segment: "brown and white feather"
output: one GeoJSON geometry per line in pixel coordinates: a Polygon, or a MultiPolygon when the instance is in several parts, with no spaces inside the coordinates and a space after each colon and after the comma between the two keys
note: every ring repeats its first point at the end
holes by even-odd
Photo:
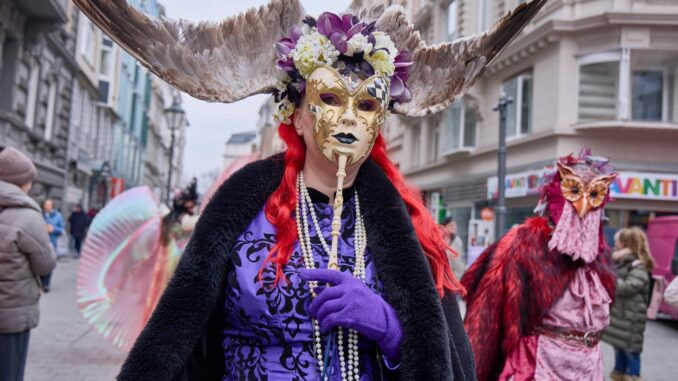
{"type": "MultiPolygon", "coordinates": [[[[519,6],[501,19],[489,30],[481,34],[431,46],[418,45],[418,49],[412,49],[414,64],[407,83],[412,93],[412,101],[408,103],[396,103],[393,112],[409,116],[420,116],[441,111],[464,94],[477,80],[492,61],[511,41],[548,0],[533,0],[519,6]]],[[[399,41],[408,36],[414,40],[411,25],[403,23],[402,18],[393,15],[389,22],[377,22],[378,27],[398,39],[396,46],[408,46],[399,41]]],[[[388,17],[388,9],[382,17],[388,17]]]]}
{"type": "MultiPolygon", "coordinates": [[[[269,4],[217,23],[204,22],[194,23],[184,20],[158,19],[148,16],[128,5],[125,0],[74,0],[75,4],[106,33],[152,72],[177,88],[197,98],[209,101],[234,102],[255,94],[272,92],[281,75],[275,64],[275,43],[303,20],[305,13],[299,0],[271,0],[269,4]]],[[[502,51],[548,0],[532,0],[519,6],[500,20],[486,33],[428,47],[409,21],[403,7],[397,6],[368,8],[357,12],[361,19],[367,21],[376,19],[376,27],[390,36],[398,49],[411,51],[414,63],[408,82],[412,95],[412,102],[394,105],[394,112],[410,116],[421,116],[442,110],[461,96],[474,84],[494,58],[502,51]]]]}
{"type": "Polygon", "coordinates": [[[135,9],[124,0],[73,0],[80,10],[116,42],[152,72],[180,90],[202,100],[230,103],[258,93],[270,93],[278,80],[279,71],[275,67],[274,43],[288,33],[292,26],[300,24],[305,16],[305,11],[298,0],[273,0],[267,5],[218,22],[206,22],[194,23],[184,20],[151,17],[135,9]]]}

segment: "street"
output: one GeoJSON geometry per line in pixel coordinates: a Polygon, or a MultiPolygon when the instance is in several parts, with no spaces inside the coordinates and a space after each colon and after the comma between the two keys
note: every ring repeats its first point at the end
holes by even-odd
{"type": "Polygon", "coordinates": [[[52,279],[52,288],[49,294],[43,294],[40,302],[41,314],[39,326],[31,332],[25,380],[30,381],[87,381],[112,380],[118,372],[126,354],[112,345],[101,336],[84,320],[77,307],[75,293],[78,261],[68,258],[60,259],[52,279]]]}
{"type": "MultiPolygon", "coordinates": [[[[115,377],[126,354],[110,344],[92,329],[80,315],[75,300],[75,290],[77,266],[78,262],[71,259],[61,259],[52,279],[52,291],[41,298],[41,318],[39,327],[32,331],[26,375],[27,381],[80,381],[111,380],[115,377]]],[[[645,350],[642,355],[642,373],[647,381],[675,381],[678,370],[678,324],[650,321],[647,327],[645,341],[645,350]]],[[[607,377],[612,369],[614,361],[614,353],[610,346],[603,342],[602,346],[607,377]]]]}

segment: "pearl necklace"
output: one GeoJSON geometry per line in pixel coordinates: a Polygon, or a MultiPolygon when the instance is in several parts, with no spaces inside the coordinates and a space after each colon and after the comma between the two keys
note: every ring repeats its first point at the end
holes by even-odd
{"type": "MultiPolygon", "coordinates": [[[[304,261],[305,268],[310,269],[315,268],[315,264],[309,231],[308,216],[310,214],[315,230],[325,252],[329,255],[330,249],[322,233],[314,207],[303,178],[303,173],[299,172],[297,177],[298,201],[295,207],[298,237],[304,261]]],[[[355,330],[348,329],[348,365],[345,360],[343,342],[343,328],[337,327],[337,344],[340,366],[341,378],[345,381],[358,381],[360,377],[359,367],[358,334],[355,330]]],[[[358,194],[356,190],[355,195],[355,207],[356,211],[354,235],[355,262],[353,276],[365,282],[365,261],[364,254],[367,244],[364,223],[361,215],[358,194]]],[[[322,374],[325,366],[319,324],[316,319],[312,319],[314,344],[318,370],[322,374]]],[[[316,296],[314,289],[318,286],[316,281],[309,281],[312,297],[316,296]]],[[[329,376],[325,375],[324,381],[328,380],[329,376]]]]}

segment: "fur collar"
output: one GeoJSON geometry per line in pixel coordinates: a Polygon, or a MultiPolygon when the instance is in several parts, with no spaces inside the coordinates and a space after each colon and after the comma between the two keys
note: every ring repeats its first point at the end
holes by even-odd
{"type": "MultiPolygon", "coordinates": [[[[223,350],[221,344],[223,325],[223,291],[230,265],[227,255],[234,241],[260,210],[281,181],[284,162],[281,154],[268,159],[252,163],[236,173],[220,187],[201,216],[192,239],[182,257],[175,274],[151,318],[130,353],[119,376],[118,380],[172,380],[177,379],[222,380],[223,350]]],[[[394,308],[402,324],[404,336],[401,352],[401,367],[391,378],[413,380],[475,380],[473,358],[454,296],[450,295],[441,300],[435,289],[430,268],[417,239],[403,201],[383,171],[369,159],[361,168],[355,184],[360,190],[369,247],[374,257],[378,275],[383,284],[387,300],[394,308]]]]}

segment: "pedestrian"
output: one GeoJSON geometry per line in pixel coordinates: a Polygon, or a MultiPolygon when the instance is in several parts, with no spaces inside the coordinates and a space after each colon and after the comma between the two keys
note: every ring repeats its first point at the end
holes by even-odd
{"type": "Polygon", "coordinates": [[[69,222],[70,228],[69,230],[72,240],[75,251],[74,259],[79,259],[81,252],[82,243],[85,237],[89,223],[89,217],[83,210],[82,206],[79,204],[75,206],[75,207],[69,218],[69,222]]]}
{"type": "MultiPolygon", "coordinates": [[[[43,203],[43,217],[46,224],[46,229],[49,234],[50,240],[55,252],[57,251],[58,238],[64,233],[64,220],[60,212],[54,208],[53,200],[47,198],[43,203]]],[[[49,292],[50,288],[52,272],[51,272],[41,277],[44,292],[49,292]]]]}
{"type": "Polygon", "coordinates": [[[678,275],[672,281],[667,288],[664,293],[664,298],[665,302],[673,306],[678,308],[678,275]]]}
{"type": "Polygon", "coordinates": [[[464,323],[475,355],[478,381],[542,381],[571,380],[604,381],[604,371],[602,353],[599,343],[601,332],[609,324],[609,312],[615,285],[615,276],[601,227],[611,187],[616,176],[606,158],[592,155],[590,149],[582,149],[577,157],[572,154],[562,157],[543,174],[536,216],[513,228],[491,245],[473,262],[460,281],[466,288],[467,310],[464,323]]]}
{"type": "Polygon", "coordinates": [[[0,381],[22,381],[27,355],[30,330],[38,325],[39,311],[40,284],[38,277],[49,273],[56,266],[56,260],[41,214],[41,210],[37,203],[27,195],[37,172],[31,160],[16,149],[10,147],[0,151],[0,381]]]}
{"type": "Polygon", "coordinates": [[[442,226],[444,230],[444,238],[455,253],[448,252],[448,261],[455,276],[459,279],[461,278],[466,269],[466,263],[464,254],[463,243],[457,232],[457,226],[456,222],[452,216],[448,216],[443,221],[442,226]]]}
{"type": "Polygon", "coordinates": [[[643,342],[650,291],[650,274],[654,266],[654,261],[650,254],[647,236],[639,227],[621,229],[615,236],[615,250],[613,254],[613,259],[617,266],[617,277],[615,299],[610,312],[611,317],[609,326],[603,333],[602,340],[612,345],[615,351],[615,367],[610,376],[613,381],[632,381],[643,380],[640,376],[641,366],[640,354],[643,349],[643,342]]]}

